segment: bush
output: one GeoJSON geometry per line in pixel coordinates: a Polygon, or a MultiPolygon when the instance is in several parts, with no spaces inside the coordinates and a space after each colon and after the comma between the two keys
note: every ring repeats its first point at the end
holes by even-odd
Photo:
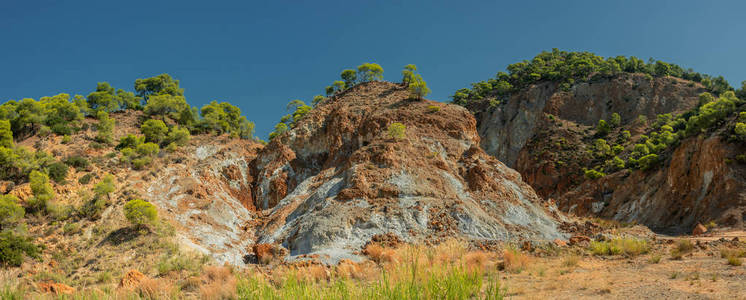
{"type": "Polygon", "coordinates": [[[82,170],[87,168],[90,164],[90,163],[85,157],[79,156],[72,156],[67,158],[67,159],[63,162],[69,166],[73,167],[77,170],[82,170]]]}
{"type": "Polygon", "coordinates": [[[37,211],[45,211],[49,202],[54,198],[54,192],[50,183],[47,175],[41,172],[37,171],[32,171],[29,176],[30,180],[30,187],[34,196],[30,199],[28,203],[32,210],[37,211]]]}
{"type": "Polygon", "coordinates": [[[121,150],[122,149],[129,148],[134,149],[139,145],[144,143],[145,141],[145,137],[141,136],[137,136],[132,134],[128,134],[127,136],[121,138],[119,143],[116,147],[116,148],[121,150]]]}
{"type": "Polygon", "coordinates": [[[55,162],[48,167],[48,172],[51,179],[58,183],[62,183],[64,182],[68,172],[68,166],[65,164],[61,162],[55,162]]]}
{"type": "Polygon", "coordinates": [[[25,212],[23,208],[18,204],[18,200],[15,196],[11,195],[0,195],[0,229],[5,230],[8,226],[13,224],[21,220],[24,216],[25,212]]]}
{"type": "Polygon", "coordinates": [[[615,112],[614,114],[613,112],[610,118],[609,123],[610,126],[615,128],[619,126],[621,123],[621,118],[619,114],[615,112]]]}
{"type": "Polygon", "coordinates": [[[140,128],[141,131],[145,137],[146,141],[155,143],[159,143],[164,140],[168,131],[168,127],[166,125],[163,121],[151,119],[144,122],[140,128]]]}
{"type": "Polygon", "coordinates": [[[7,120],[0,120],[0,147],[11,148],[13,147],[13,133],[11,129],[11,125],[9,121],[7,120]]]}
{"type": "Polygon", "coordinates": [[[96,126],[98,132],[96,138],[97,141],[101,143],[110,144],[113,139],[113,131],[115,124],[115,120],[109,117],[108,113],[104,111],[99,111],[97,114],[97,118],[99,122],[96,126]]]}
{"type": "Polygon", "coordinates": [[[17,235],[11,231],[4,231],[0,233],[0,265],[7,266],[20,266],[23,261],[23,255],[25,254],[32,258],[39,258],[41,251],[39,247],[31,242],[31,239],[23,236],[17,235]]]}
{"type": "Polygon", "coordinates": [[[107,204],[107,200],[102,197],[94,197],[88,201],[78,210],[80,215],[91,220],[96,220],[100,218],[107,204]]]}
{"type": "Polygon", "coordinates": [[[608,241],[592,241],[590,245],[590,250],[593,255],[618,255],[635,256],[649,252],[650,248],[647,241],[645,240],[629,238],[619,238],[608,241]]]}
{"type": "Polygon", "coordinates": [[[638,160],[638,165],[639,169],[643,170],[647,170],[657,166],[658,162],[658,156],[655,154],[649,154],[642,157],[638,160]]]}
{"type": "Polygon", "coordinates": [[[743,141],[746,141],[746,123],[739,122],[735,124],[734,133],[735,133],[737,138],[743,141]]]}
{"type": "Polygon", "coordinates": [[[597,134],[600,136],[604,136],[608,134],[610,132],[611,128],[607,122],[605,120],[601,119],[601,121],[600,119],[596,128],[597,132],[597,134]]]}
{"type": "Polygon", "coordinates": [[[142,156],[147,157],[151,157],[158,154],[160,150],[158,145],[154,143],[143,143],[145,144],[138,145],[136,149],[135,148],[136,153],[142,156]]]}
{"type": "Polygon", "coordinates": [[[427,110],[432,113],[438,112],[440,110],[440,106],[432,105],[431,105],[427,107],[427,110]]]}
{"type": "Polygon", "coordinates": [[[93,190],[95,194],[97,197],[106,196],[108,197],[110,193],[112,193],[115,189],[114,180],[114,176],[110,174],[106,174],[103,178],[99,183],[95,185],[93,190]]]}
{"type": "Polygon", "coordinates": [[[150,203],[140,199],[132,200],[125,204],[124,209],[125,216],[129,222],[138,227],[154,223],[157,218],[157,211],[154,206],[150,203]]]}
{"type": "Polygon", "coordinates": [[[72,142],[72,137],[69,135],[64,135],[61,141],[62,144],[68,144],[72,142]]]}
{"type": "Polygon", "coordinates": [[[145,168],[145,166],[149,165],[152,161],[153,160],[149,157],[140,157],[142,158],[137,158],[133,160],[132,161],[133,168],[136,170],[141,170],[145,168]]]}
{"type": "Polygon", "coordinates": [[[396,122],[391,124],[388,127],[387,132],[389,136],[390,137],[395,140],[399,140],[405,138],[406,136],[406,127],[403,123],[396,122]]]}
{"type": "Polygon", "coordinates": [[[84,175],[78,180],[79,183],[84,185],[90,183],[91,179],[95,176],[93,173],[88,173],[84,175]]]}
{"type": "Polygon", "coordinates": [[[167,145],[168,144],[174,144],[178,146],[184,146],[189,140],[191,136],[189,130],[185,128],[181,128],[176,126],[171,129],[165,141],[167,145]]]}
{"type": "Polygon", "coordinates": [[[675,248],[671,250],[671,255],[672,259],[678,260],[682,259],[684,255],[690,253],[694,250],[694,246],[692,242],[688,240],[679,240],[677,243],[675,248]]]}
{"type": "Polygon", "coordinates": [[[592,169],[588,169],[590,170],[586,170],[584,174],[586,178],[591,179],[597,179],[606,176],[606,174],[602,172],[592,169]]]}

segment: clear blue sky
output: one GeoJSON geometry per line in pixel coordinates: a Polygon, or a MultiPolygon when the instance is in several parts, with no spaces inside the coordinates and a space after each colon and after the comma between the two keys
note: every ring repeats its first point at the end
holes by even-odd
{"type": "Polygon", "coordinates": [[[59,1],[1,0],[0,5],[0,100],[41,97],[62,92],[86,95],[94,89],[97,82],[107,81],[117,88],[132,90],[134,79],[167,73],[180,80],[190,104],[200,106],[212,100],[228,101],[240,107],[245,115],[256,124],[257,136],[265,138],[282,115],[287,102],[297,98],[307,101],[338,77],[341,70],[367,62],[377,62],[383,66],[385,79],[399,81],[401,66],[414,62],[433,91],[429,99],[444,101],[456,90],[472,82],[489,78],[513,62],[531,58],[540,51],[552,49],[590,51],[603,56],[632,55],[645,59],[652,57],[714,75],[723,75],[735,86],[746,79],[746,1],[575,1],[355,1],[139,1],[59,1]]]}

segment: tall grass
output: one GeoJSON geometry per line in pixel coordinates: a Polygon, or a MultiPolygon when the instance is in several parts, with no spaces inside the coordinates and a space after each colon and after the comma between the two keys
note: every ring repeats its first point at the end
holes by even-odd
{"type": "Polygon", "coordinates": [[[593,255],[617,255],[636,256],[642,254],[649,253],[650,247],[646,240],[630,238],[618,238],[607,241],[592,241],[589,249],[593,255]]]}

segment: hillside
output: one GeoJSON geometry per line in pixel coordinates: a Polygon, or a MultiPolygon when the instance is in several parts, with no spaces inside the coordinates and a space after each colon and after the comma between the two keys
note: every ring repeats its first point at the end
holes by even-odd
{"type": "Polygon", "coordinates": [[[467,100],[455,97],[470,109],[477,119],[482,148],[518,171],[540,196],[553,198],[563,211],[584,216],[599,216],[627,222],[639,222],[657,230],[689,233],[697,223],[714,223],[741,229],[746,211],[744,188],[744,166],[737,158],[744,150],[743,140],[735,136],[734,129],[744,105],[727,86],[716,86],[704,76],[690,71],[657,74],[659,63],[632,71],[651,72],[623,72],[576,78],[571,85],[561,81],[543,80],[504,93],[491,94],[481,99],[467,100]]]}

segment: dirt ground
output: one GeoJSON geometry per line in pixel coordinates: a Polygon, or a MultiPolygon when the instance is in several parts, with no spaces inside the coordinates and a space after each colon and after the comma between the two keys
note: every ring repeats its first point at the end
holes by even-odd
{"type": "Polygon", "coordinates": [[[507,296],[511,299],[596,299],[600,298],[613,299],[746,299],[746,265],[736,266],[729,265],[727,260],[721,257],[720,249],[744,249],[746,238],[746,232],[729,230],[712,233],[697,237],[688,236],[676,237],[661,235],[654,236],[649,253],[634,257],[614,256],[595,256],[583,251],[582,246],[571,247],[569,252],[558,256],[540,257],[531,257],[531,262],[524,272],[517,273],[503,273],[502,281],[507,288],[507,296]],[[680,260],[672,258],[671,251],[678,244],[678,240],[689,240],[695,246],[693,252],[683,256],[680,260]],[[655,258],[661,258],[656,264],[655,258]]]}

